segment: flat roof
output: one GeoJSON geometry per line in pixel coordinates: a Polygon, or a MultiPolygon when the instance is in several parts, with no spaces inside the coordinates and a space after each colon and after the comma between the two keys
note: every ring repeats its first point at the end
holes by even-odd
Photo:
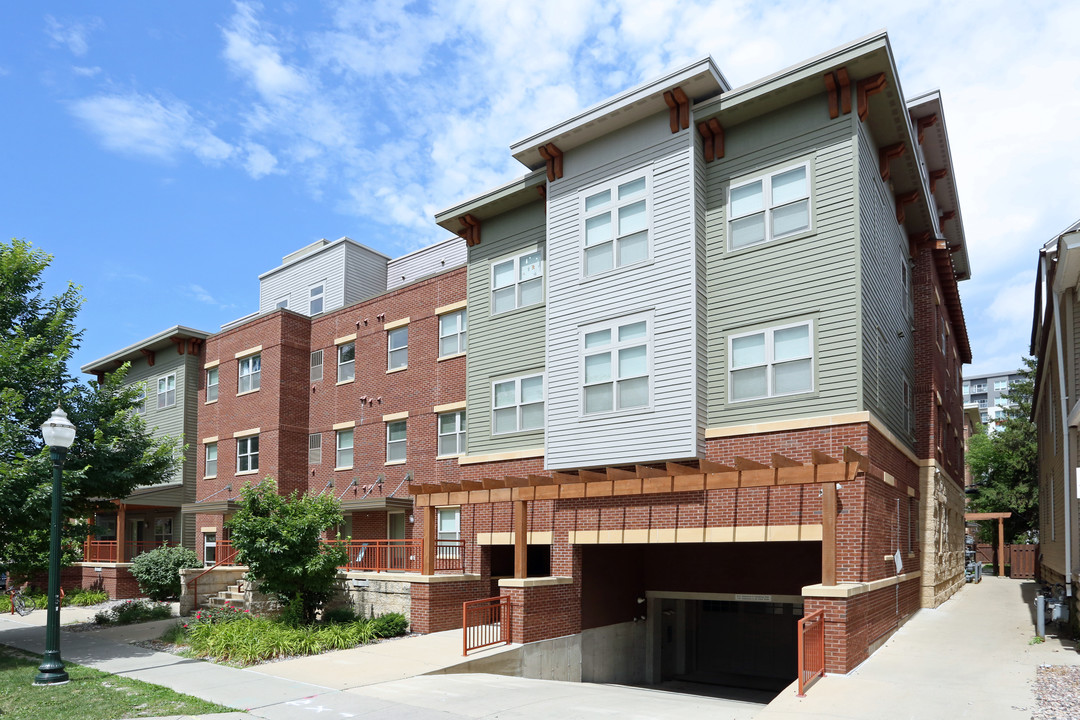
{"type": "Polygon", "coordinates": [[[347,243],[384,258],[388,261],[393,259],[383,253],[373,249],[346,236],[344,236],[336,240],[329,242],[309,252],[297,255],[303,248],[287,256],[288,259],[278,266],[259,275],[258,279],[260,280],[319,254],[326,252],[343,244],[347,243]]]}

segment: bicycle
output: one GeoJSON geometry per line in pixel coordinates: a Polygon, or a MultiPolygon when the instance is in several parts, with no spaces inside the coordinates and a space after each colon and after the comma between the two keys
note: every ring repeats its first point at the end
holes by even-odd
{"type": "Polygon", "coordinates": [[[12,611],[17,613],[21,616],[28,616],[35,608],[34,604],[32,600],[28,601],[23,595],[20,589],[15,589],[8,592],[11,602],[12,611]]]}

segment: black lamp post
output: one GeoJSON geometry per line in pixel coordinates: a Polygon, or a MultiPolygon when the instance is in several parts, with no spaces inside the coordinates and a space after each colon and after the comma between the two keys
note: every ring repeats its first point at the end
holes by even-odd
{"type": "Polygon", "coordinates": [[[45,654],[34,681],[34,685],[48,685],[66,683],[69,679],[61,659],[59,647],[60,531],[61,526],[62,470],[67,452],[75,437],[75,427],[68,419],[66,413],[58,406],[52,415],[41,427],[45,444],[49,447],[53,468],[52,504],[50,542],[50,556],[45,654]]]}

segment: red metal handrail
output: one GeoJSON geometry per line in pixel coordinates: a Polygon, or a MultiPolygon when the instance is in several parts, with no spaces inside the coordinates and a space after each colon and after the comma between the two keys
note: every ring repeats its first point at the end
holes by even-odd
{"type": "MultiPolygon", "coordinates": [[[[366,539],[368,540],[325,541],[329,544],[341,545],[346,548],[348,559],[341,569],[356,571],[383,572],[422,572],[423,541],[419,539],[366,539]]],[[[435,546],[435,570],[459,570],[463,569],[464,541],[438,540],[435,546]]]]}
{"type": "Polygon", "coordinates": [[[510,643],[510,625],[511,613],[509,596],[500,596],[479,600],[463,602],[463,656],[467,655],[469,651],[497,645],[510,643]]]}
{"type": "Polygon", "coordinates": [[[135,557],[145,552],[164,546],[175,546],[180,543],[173,541],[125,541],[122,557],[118,557],[118,540],[86,540],[84,544],[84,562],[129,562],[135,557]]]}
{"type": "Polygon", "coordinates": [[[822,609],[809,614],[798,621],[798,697],[805,697],[805,691],[817,678],[825,676],[825,611],[822,609]]]}

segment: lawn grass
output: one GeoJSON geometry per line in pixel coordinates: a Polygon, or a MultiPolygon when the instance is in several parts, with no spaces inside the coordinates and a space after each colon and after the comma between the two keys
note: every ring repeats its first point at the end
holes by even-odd
{"type": "Polygon", "coordinates": [[[67,685],[39,687],[32,685],[41,657],[8,646],[0,645],[0,716],[5,720],[112,720],[124,718],[207,714],[229,712],[233,709],[177,693],[169,689],[129,678],[120,677],[71,663],[65,663],[71,681],[67,685]]]}

